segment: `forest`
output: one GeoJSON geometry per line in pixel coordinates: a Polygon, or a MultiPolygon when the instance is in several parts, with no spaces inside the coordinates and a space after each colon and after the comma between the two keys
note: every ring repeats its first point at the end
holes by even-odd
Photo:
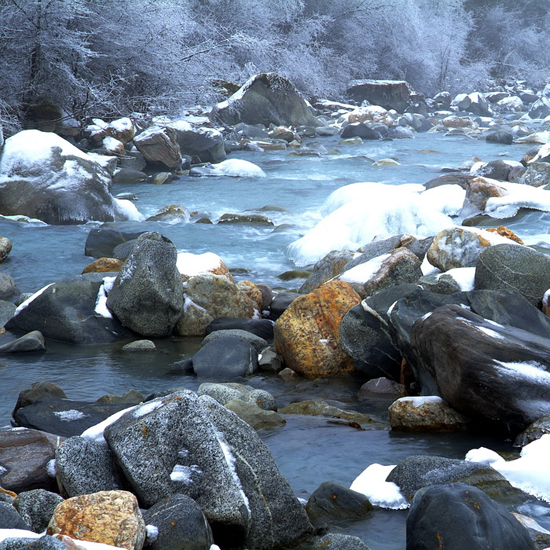
{"type": "Polygon", "coordinates": [[[550,75],[550,0],[0,0],[0,120],[7,134],[17,130],[28,106],[45,101],[61,106],[66,114],[81,119],[91,116],[118,116],[133,113],[176,113],[186,106],[211,103],[222,98],[222,93],[258,72],[276,72],[290,79],[306,97],[345,98],[345,90],[354,79],[405,79],[419,92],[430,96],[444,89],[452,93],[484,90],[507,81],[523,80],[527,86],[540,87],[550,75]]]}

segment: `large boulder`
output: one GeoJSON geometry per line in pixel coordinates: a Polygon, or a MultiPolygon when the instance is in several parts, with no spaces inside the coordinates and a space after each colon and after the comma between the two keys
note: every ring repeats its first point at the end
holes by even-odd
{"type": "Polygon", "coordinates": [[[55,458],[55,451],[60,442],[60,438],[56,435],[52,435],[41,431],[24,428],[2,428],[0,432],[0,486],[7,490],[11,490],[17,493],[34,489],[57,490],[57,485],[54,478],[48,473],[48,463],[55,458]]]}
{"type": "Polygon", "coordinates": [[[190,278],[185,284],[185,304],[181,318],[177,321],[176,333],[183,336],[204,336],[207,328],[213,320],[220,318],[245,319],[252,319],[255,309],[254,304],[242,290],[224,275],[202,274],[190,278]]]}
{"type": "Polygon", "coordinates": [[[49,285],[36,293],[17,308],[15,314],[6,324],[6,329],[24,331],[39,331],[46,337],[77,344],[89,344],[108,343],[123,339],[132,337],[133,333],[122,326],[120,322],[110,316],[96,312],[96,305],[100,291],[104,284],[104,273],[90,273],[85,275],[75,276],[49,285]]]}
{"type": "Polygon", "coordinates": [[[195,500],[209,521],[216,539],[231,547],[236,546],[260,550],[289,545],[311,532],[311,526],[303,509],[287,482],[280,474],[268,449],[251,428],[234,414],[208,396],[199,397],[189,390],[181,390],[146,403],[127,413],[105,430],[105,438],[137,496],[146,507],[173,495],[183,494],[195,500]]]}
{"type": "Polygon", "coordinates": [[[110,190],[111,176],[101,164],[56,134],[34,130],[25,130],[14,135],[6,140],[0,161],[0,214],[5,215],[23,215],[39,219],[50,224],[81,224],[91,220],[102,221],[121,221],[140,218],[136,209],[127,202],[123,203],[113,197],[110,190]]]}
{"type": "Polygon", "coordinates": [[[176,247],[170,240],[156,232],[149,232],[141,235],[113,284],[107,299],[107,306],[120,321],[125,326],[145,337],[165,337],[170,335],[183,311],[183,283],[176,265],[177,259],[176,247]]]}
{"type": "Polygon", "coordinates": [[[215,122],[230,125],[235,125],[241,122],[252,125],[257,124],[262,124],[267,127],[271,124],[286,126],[321,126],[321,122],[314,117],[307,103],[288,80],[273,73],[263,73],[252,77],[230,98],[214,107],[209,116],[215,122]]]}
{"type": "Polygon", "coordinates": [[[133,550],[141,550],[144,544],[146,536],[145,524],[136,498],[132,493],[125,491],[104,491],[71,498],[58,505],[48,526],[47,535],[66,535],[74,539],[105,544],[133,550]]]}
{"type": "Polygon", "coordinates": [[[486,248],[479,256],[475,276],[475,289],[480,290],[515,289],[534,305],[540,307],[543,296],[550,287],[550,257],[525,246],[519,246],[512,244],[500,244],[486,248]]]}
{"type": "Polygon", "coordinates": [[[148,164],[162,169],[171,170],[175,170],[180,167],[182,160],[181,151],[177,139],[177,133],[173,128],[167,127],[152,126],[135,137],[134,142],[136,146],[148,164]]]}
{"type": "Polygon", "coordinates": [[[193,129],[186,121],[181,121],[170,125],[176,132],[176,139],[182,155],[188,156],[203,163],[216,163],[226,160],[226,155],[224,144],[224,140],[222,134],[217,130],[209,128],[201,128],[193,129]]]}
{"type": "Polygon", "coordinates": [[[467,548],[471,550],[534,550],[535,546],[526,530],[513,515],[478,489],[462,483],[429,487],[417,493],[407,519],[407,550],[463,550],[467,548]]]}
{"type": "Polygon", "coordinates": [[[411,97],[413,90],[407,82],[403,81],[379,80],[361,80],[353,82],[347,91],[347,95],[356,102],[360,104],[366,101],[372,104],[380,106],[386,109],[394,109],[399,112],[404,112],[411,103],[411,97]]]}
{"type": "Polygon", "coordinates": [[[503,429],[517,433],[542,416],[550,413],[550,339],[514,327],[499,325],[457,305],[446,305],[436,309],[429,315],[416,321],[412,327],[411,338],[417,368],[421,371],[423,380],[430,378],[434,381],[427,384],[455,409],[473,418],[498,424],[503,429]]]}
{"type": "Polygon", "coordinates": [[[41,489],[21,492],[17,497],[13,503],[14,507],[18,511],[22,518],[31,528],[35,533],[43,533],[46,529],[56,508],[64,499],[58,494],[41,489]]]}
{"type": "Polygon", "coordinates": [[[295,299],[275,323],[274,338],[275,349],[284,359],[288,367],[306,377],[313,378],[353,372],[355,367],[351,358],[342,351],[339,342],[339,328],[341,320],[347,311],[360,302],[360,297],[349,284],[341,281],[330,281],[312,292],[295,299]]]}

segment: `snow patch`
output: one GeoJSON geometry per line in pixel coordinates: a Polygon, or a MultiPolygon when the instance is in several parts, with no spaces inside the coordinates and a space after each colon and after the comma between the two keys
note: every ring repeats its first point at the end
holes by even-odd
{"type": "Polygon", "coordinates": [[[365,283],[371,279],[378,271],[381,267],[383,262],[390,257],[390,254],[383,254],[368,261],[353,267],[340,275],[340,280],[351,283],[365,283]]]}
{"type": "Polygon", "coordinates": [[[112,415],[103,421],[89,428],[82,433],[81,437],[103,444],[107,444],[105,440],[103,435],[104,431],[107,427],[115,422],[125,414],[131,411],[136,408],[136,406],[132,406],[127,408],[112,415]]]}
{"type": "Polygon", "coordinates": [[[148,524],[147,526],[146,524],[147,544],[149,545],[155,542],[158,538],[159,531],[158,527],[154,525],[148,524]]]}
{"type": "Polygon", "coordinates": [[[46,290],[55,283],[50,283],[50,284],[44,287],[38,291],[28,298],[17,307],[14,315],[17,315],[24,309],[33,301],[37,298],[46,290]]]}
{"type": "Polygon", "coordinates": [[[112,276],[103,278],[103,283],[99,288],[94,309],[95,313],[105,318],[113,318],[111,312],[107,306],[107,298],[117,276],[112,276]]]}
{"type": "Polygon", "coordinates": [[[426,404],[435,403],[440,404],[445,402],[440,396],[410,396],[408,397],[399,398],[397,401],[401,402],[405,402],[412,403],[413,407],[417,408],[422,406],[426,404]]]}
{"type": "Polygon", "coordinates": [[[87,417],[88,416],[81,411],[75,409],[64,411],[57,411],[53,414],[62,421],[70,421],[79,420],[87,417]]]}
{"type": "Polygon", "coordinates": [[[207,273],[219,268],[223,263],[221,258],[216,253],[208,252],[201,254],[196,254],[185,252],[177,253],[177,268],[180,274],[190,277],[196,276],[203,273],[207,273]]]}
{"type": "Polygon", "coordinates": [[[142,404],[135,407],[132,414],[133,414],[134,418],[140,418],[152,412],[165,404],[161,397],[160,399],[156,399],[142,404]]]}
{"type": "Polygon", "coordinates": [[[170,479],[175,482],[181,482],[187,485],[191,484],[193,482],[192,477],[193,474],[203,474],[202,470],[200,469],[198,465],[194,465],[188,466],[176,464],[173,469],[170,475],[170,479]]]}
{"type": "Polygon", "coordinates": [[[399,488],[395,483],[385,481],[390,473],[395,467],[394,465],[386,466],[378,464],[372,464],[361,473],[351,484],[350,489],[363,494],[368,497],[371,503],[376,506],[389,509],[400,510],[409,508],[409,504],[405,498],[401,493],[399,488]]]}
{"type": "Polygon", "coordinates": [[[46,470],[48,475],[52,478],[56,478],[56,460],[54,459],[50,459],[52,460],[49,460],[46,466],[46,470]]]}

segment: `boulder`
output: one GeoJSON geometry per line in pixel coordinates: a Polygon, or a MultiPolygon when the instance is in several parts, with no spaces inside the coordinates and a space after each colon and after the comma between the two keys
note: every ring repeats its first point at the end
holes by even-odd
{"type": "Polygon", "coordinates": [[[436,456],[415,455],[402,460],[387,476],[386,481],[395,483],[407,500],[412,501],[417,491],[423,488],[435,485],[445,485],[451,483],[464,483],[477,487],[492,498],[511,499],[518,494],[518,490],[514,489],[503,475],[490,466],[484,464],[436,456]]]}
{"type": "Polygon", "coordinates": [[[26,428],[1,428],[0,433],[0,486],[16,493],[36,489],[57,490],[57,485],[55,479],[48,471],[48,463],[55,458],[55,450],[61,441],[58,436],[26,428]]]}
{"type": "Polygon", "coordinates": [[[347,250],[336,250],[331,252],[314,265],[312,272],[299,289],[299,293],[306,294],[314,290],[324,283],[342,273],[345,267],[355,256],[354,252],[347,250]]]}
{"type": "Polygon", "coordinates": [[[475,175],[499,181],[508,181],[511,172],[513,168],[512,164],[510,162],[506,162],[500,159],[496,159],[484,164],[475,170],[475,175]]]}
{"type": "Polygon", "coordinates": [[[379,377],[368,381],[362,385],[357,394],[357,398],[360,400],[364,399],[368,400],[375,396],[390,396],[396,398],[403,396],[405,393],[406,389],[404,385],[384,377],[379,377]]]}
{"type": "MultiPolygon", "coordinates": [[[[299,297],[302,293],[291,291],[280,291],[274,296],[269,307],[270,317],[274,322],[282,315],[295,299],[299,297]]],[[[313,287],[310,291],[314,290],[316,287],[314,282],[311,283],[313,287]]],[[[306,284],[307,280],[303,283],[306,284]]]]}
{"type": "Polygon", "coordinates": [[[518,183],[535,187],[545,187],[550,185],[550,162],[546,161],[536,161],[529,163],[525,172],[519,179],[518,183]]]}
{"type": "Polygon", "coordinates": [[[12,243],[8,238],[4,237],[0,237],[0,262],[1,262],[8,256],[12,249],[12,243]]]}
{"type": "Polygon", "coordinates": [[[345,313],[360,301],[360,297],[349,284],[341,281],[332,281],[326,283],[314,291],[296,299],[275,323],[274,342],[276,352],[283,357],[287,366],[296,372],[309,378],[313,378],[353,372],[355,368],[352,359],[341,350],[339,343],[339,328],[340,322],[345,313]]]}
{"type": "Polygon", "coordinates": [[[361,122],[356,123],[351,123],[345,126],[342,130],[340,136],[343,139],[347,139],[351,138],[358,137],[364,140],[372,140],[381,139],[381,135],[380,132],[374,129],[368,124],[361,122]]]}
{"type": "Polygon", "coordinates": [[[145,231],[133,232],[121,231],[117,229],[111,228],[108,225],[97,228],[92,228],[89,232],[86,241],[84,255],[96,258],[103,258],[101,257],[113,258],[114,249],[119,245],[131,241],[135,241],[145,231]]]}
{"type": "Polygon", "coordinates": [[[101,422],[111,415],[127,408],[127,404],[87,402],[55,398],[44,398],[36,401],[30,405],[18,408],[14,415],[15,425],[39,430],[65,437],[71,437],[80,434],[87,429],[101,422]]]}
{"type": "Polygon", "coordinates": [[[222,379],[226,380],[253,374],[258,368],[258,353],[250,343],[237,337],[231,336],[224,336],[212,340],[202,347],[192,358],[192,364],[194,372],[201,378],[222,379]]]}
{"type": "Polygon", "coordinates": [[[493,197],[500,197],[508,194],[508,190],[496,180],[480,177],[476,177],[467,182],[466,193],[462,210],[460,214],[461,218],[469,217],[485,211],[488,200],[493,197]]]}
{"type": "Polygon", "coordinates": [[[0,346],[0,354],[45,351],[46,349],[44,337],[39,331],[33,331],[15,340],[9,342],[0,346]]]}
{"type": "Polygon", "coordinates": [[[5,502],[0,502],[0,529],[4,530],[7,529],[30,530],[29,525],[25,522],[17,511],[12,505],[5,502]]]}
{"type": "Polygon", "coordinates": [[[200,128],[194,129],[187,123],[182,121],[170,125],[176,131],[176,139],[182,155],[189,156],[196,164],[196,161],[203,163],[216,163],[226,160],[226,155],[223,136],[220,131],[210,128],[200,128]]]}
{"type": "Polygon", "coordinates": [[[329,404],[323,400],[315,399],[311,399],[303,401],[293,402],[278,411],[282,414],[295,414],[311,416],[320,416],[333,419],[335,418],[344,421],[343,424],[347,424],[354,428],[367,429],[365,428],[375,429],[379,429],[380,425],[369,416],[358,412],[348,410],[344,410],[329,404]]]}
{"type": "Polygon", "coordinates": [[[139,237],[134,248],[114,282],[107,299],[107,306],[120,321],[125,326],[145,337],[165,337],[170,335],[183,311],[183,283],[176,266],[177,254],[176,248],[170,240],[155,232],[148,232],[139,237]]]}
{"type": "Polygon", "coordinates": [[[132,493],[125,491],[103,491],[97,493],[70,498],[58,505],[47,529],[47,535],[66,535],[74,539],[105,544],[131,550],[141,550],[144,544],[146,536],[145,525],[136,498],[132,493]]]}
{"type": "Polygon", "coordinates": [[[183,313],[176,326],[176,334],[183,336],[203,336],[208,325],[215,319],[224,317],[235,318],[251,318],[254,314],[254,305],[247,295],[225,276],[210,274],[205,274],[192,277],[185,283],[185,302],[183,313]]]}
{"type": "Polygon", "coordinates": [[[67,438],[57,449],[55,457],[56,476],[62,492],[69,497],[99,492],[119,489],[123,486],[123,482],[112,455],[109,450],[104,444],[78,436],[67,438]]]}
{"type": "Polygon", "coordinates": [[[522,432],[517,436],[514,442],[514,447],[524,447],[530,443],[541,438],[543,435],[550,434],[550,415],[545,415],[531,424],[522,432]]]}
{"type": "Polygon", "coordinates": [[[527,531],[513,515],[478,489],[462,483],[449,484],[425,488],[416,495],[407,518],[407,550],[438,550],[442,548],[450,550],[462,550],[466,548],[473,550],[534,550],[535,546],[531,540],[527,531]]]}
{"type": "Polygon", "coordinates": [[[359,537],[337,533],[333,533],[331,532],[317,538],[314,542],[313,550],[369,550],[369,548],[359,537]]]}
{"type": "Polygon", "coordinates": [[[23,390],[19,393],[18,399],[14,408],[12,415],[21,407],[27,406],[35,402],[40,399],[49,397],[58,398],[66,398],[67,396],[63,390],[57,385],[53,383],[45,381],[32,383],[30,388],[23,390]]]}
{"type": "Polygon", "coordinates": [[[467,189],[468,183],[476,177],[470,174],[456,173],[451,173],[439,176],[430,180],[426,183],[424,185],[427,190],[444,185],[457,185],[464,189],[467,189]]]}
{"type": "Polygon", "coordinates": [[[287,545],[298,540],[311,531],[311,526],[301,506],[284,478],[280,475],[268,449],[251,428],[234,414],[207,396],[199,397],[189,390],[181,390],[146,403],[127,413],[105,430],[105,438],[132,487],[144,505],[149,506],[174,494],[184,494],[196,501],[211,525],[215,538],[230,546],[238,546],[260,550],[287,545]]]}
{"type": "Polygon", "coordinates": [[[496,143],[509,145],[513,143],[514,137],[513,133],[509,131],[505,130],[494,130],[496,131],[491,131],[486,134],[485,137],[486,142],[491,143],[496,143]]]}
{"type": "Polygon", "coordinates": [[[431,377],[434,382],[426,384],[435,389],[434,394],[439,395],[452,407],[470,417],[493,422],[503,429],[517,433],[542,416],[550,413],[550,339],[541,337],[524,330],[491,322],[464,308],[454,305],[438,307],[429,315],[416,321],[412,327],[411,338],[417,369],[421,370],[423,381],[431,377]]]}
{"type": "Polygon", "coordinates": [[[209,550],[213,543],[213,539],[211,529],[201,509],[194,500],[184,494],[177,494],[158,502],[153,506],[142,513],[149,532],[153,529],[155,534],[149,537],[147,547],[153,550],[209,550]]]}
{"type": "Polygon", "coordinates": [[[4,272],[0,272],[0,300],[9,300],[14,298],[19,292],[17,288],[16,284],[12,277],[8,274],[4,272]]]}
{"type": "Polygon", "coordinates": [[[238,399],[233,399],[225,403],[225,407],[229,410],[235,413],[238,417],[249,425],[255,430],[268,429],[286,424],[286,421],[281,415],[274,411],[261,408],[255,404],[250,402],[247,402],[237,398],[238,399]]]}
{"type": "Polygon", "coordinates": [[[316,526],[345,524],[351,521],[363,519],[372,511],[373,507],[368,498],[364,495],[333,482],[324,482],[321,486],[314,491],[309,498],[305,508],[309,518],[313,525],[316,526]]]}
{"type": "Polygon", "coordinates": [[[89,273],[111,273],[118,272],[122,269],[123,265],[123,261],[115,258],[100,258],[89,264],[83,269],[82,274],[89,273]]]}
{"type": "Polygon", "coordinates": [[[55,509],[64,499],[58,494],[41,489],[21,492],[17,497],[13,504],[15,508],[19,513],[24,521],[30,526],[31,530],[37,533],[41,533],[45,531],[54,513],[55,509]]]}
{"type": "Polygon", "coordinates": [[[439,396],[427,397],[403,397],[395,401],[388,409],[392,430],[398,431],[417,432],[447,432],[466,431],[470,426],[471,422],[469,418],[451,408],[439,396]]]}
{"type": "Polygon", "coordinates": [[[204,395],[208,395],[224,406],[231,400],[238,399],[244,402],[253,404],[265,410],[277,411],[277,404],[275,399],[268,391],[253,388],[242,384],[234,383],[202,383],[199,387],[197,392],[199,396],[204,395]]]}
{"type": "Polygon", "coordinates": [[[125,344],[122,348],[122,352],[153,352],[157,351],[157,347],[153,341],[147,339],[143,339],[125,344]]]}
{"type": "Polygon", "coordinates": [[[104,282],[102,273],[90,273],[85,275],[75,276],[51,284],[36,293],[17,308],[15,315],[6,324],[6,330],[33,331],[39,331],[43,336],[76,344],[90,344],[107,343],[131,337],[133,333],[123,327],[117,319],[99,314],[95,310],[99,294],[104,282]]]}
{"type": "Polygon", "coordinates": [[[540,118],[544,118],[550,115],[550,97],[545,97],[543,96],[532,103],[532,104],[528,112],[529,117],[533,119],[540,118]]]}
{"type": "Polygon", "coordinates": [[[540,307],[543,296],[550,287],[550,257],[525,246],[518,246],[514,244],[501,244],[489,247],[479,255],[475,276],[475,290],[515,289],[533,305],[540,307]]]}
{"type": "Polygon", "coordinates": [[[215,332],[220,331],[235,330],[244,331],[261,338],[268,342],[273,342],[273,327],[274,325],[272,321],[265,319],[232,318],[226,317],[221,317],[214,320],[206,327],[205,332],[207,336],[215,332]]]}
{"type": "Polygon", "coordinates": [[[351,87],[347,89],[347,95],[353,100],[360,104],[366,101],[374,105],[377,105],[389,110],[394,109],[399,112],[404,112],[409,105],[413,91],[409,84],[404,81],[380,80],[361,80],[353,82],[351,87]]]}
{"type": "Polygon", "coordinates": [[[53,133],[36,130],[24,130],[7,139],[0,162],[0,215],[23,215],[39,219],[49,224],[81,224],[91,220],[100,221],[121,221],[140,217],[135,209],[132,213],[110,194],[111,177],[101,164],[62,138],[53,133]]]}
{"type": "Polygon", "coordinates": [[[313,116],[309,106],[299,94],[294,86],[286,79],[274,73],[262,73],[252,77],[234,94],[227,100],[214,107],[210,114],[210,119],[216,123],[235,125],[241,122],[252,125],[261,124],[268,128],[271,123],[280,126],[322,126],[321,122],[313,116]]]}
{"type": "Polygon", "coordinates": [[[151,126],[146,130],[139,134],[134,139],[134,143],[148,164],[166,170],[175,170],[180,167],[182,160],[182,154],[177,139],[177,133],[173,128],[167,127],[151,126]]]}

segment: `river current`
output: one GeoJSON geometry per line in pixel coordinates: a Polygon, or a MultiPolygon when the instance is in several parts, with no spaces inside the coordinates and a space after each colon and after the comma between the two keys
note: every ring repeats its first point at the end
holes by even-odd
{"type": "MultiPolygon", "coordinates": [[[[168,204],[180,204],[192,212],[201,212],[215,222],[222,213],[258,213],[271,219],[274,225],[194,224],[184,219],[176,222],[128,222],[120,225],[124,230],[156,230],[172,240],[180,252],[216,252],[235,273],[237,278],[266,283],[274,288],[299,288],[303,280],[282,281],[278,275],[295,267],[286,255],[286,247],[321,220],[320,207],[331,192],[350,183],[369,181],[391,184],[424,183],[442,174],[442,168],[455,168],[475,155],[486,162],[497,159],[518,161],[533,146],[492,144],[468,137],[426,133],[412,139],[366,142],[361,145],[341,145],[338,137],[312,139],[306,145],[327,151],[318,155],[300,155],[300,151],[236,152],[230,156],[253,162],[265,171],[266,178],[192,177],[181,175],[170,184],[160,186],[147,183],[113,186],[113,194],[134,193],[138,210],[147,218],[168,204]],[[399,165],[373,167],[375,160],[393,158],[399,165]]],[[[500,451],[512,451],[510,443],[496,438],[457,434],[434,435],[393,433],[387,430],[360,431],[348,426],[333,424],[325,419],[287,416],[287,425],[261,434],[297,495],[304,499],[322,483],[329,480],[348,486],[371,463],[394,464],[409,456],[419,454],[463,458],[468,449],[484,446],[500,451]]],[[[202,381],[194,377],[169,374],[170,366],[186,354],[191,354],[199,347],[199,339],[175,338],[157,341],[160,354],[126,354],[117,346],[76,346],[48,340],[46,353],[3,356],[0,362],[2,397],[0,401],[0,425],[8,425],[19,392],[37,381],[47,380],[59,384],[70,399],[93,400],[107,393],[121,394],[131,388],[146,394],[182,386],[196,390],[202,381]]],[[[54,281],[78,273],[94,259],[83,255],[88,232],[99,224],[91,223],[81,226],[48,226],[43,224],[0,220],[0,234],[13,242],[13,250],[0,268],[12,276],[21,292],[33,292],[54,281]]],[[[337,380],[284,382],[272,375],[261,375],[244,382],[274,393],[280,407],[292,401],[318,397],[335,405],[371,414],[375,419],[386,420],[389,401],[382,399],[359,403],[354,396],[362,381],[337,380]]],[[[396,550],[405,548],[405,511],[377,510],[364,521],[347,526],[342,532],[358,535],[374,550],[396,550]]],[[[506,224],[522,237],[549,231],[543,228],[547,214],[536,213],[506,224]]],[[[524,511],[550,530],[550,516],[545,509],[524,511]]]]}

